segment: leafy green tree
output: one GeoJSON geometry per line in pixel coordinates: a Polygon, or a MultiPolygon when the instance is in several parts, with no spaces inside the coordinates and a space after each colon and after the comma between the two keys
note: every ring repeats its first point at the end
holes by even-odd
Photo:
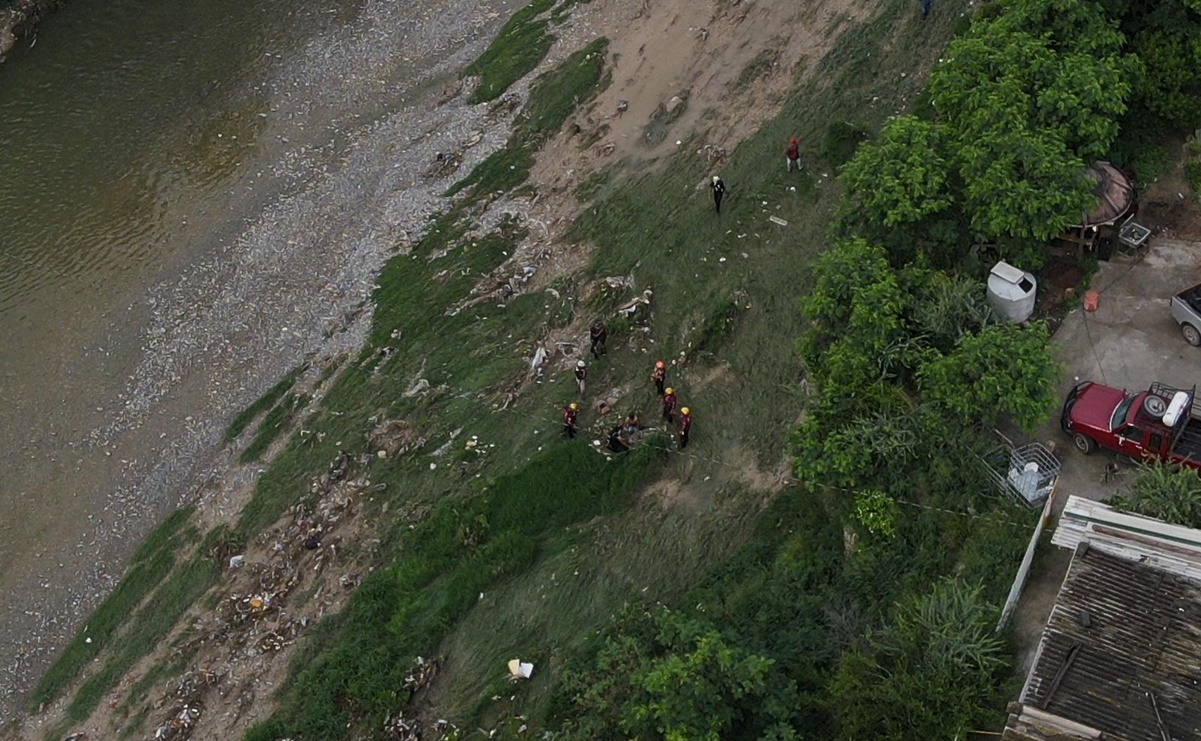
{"type": "Polygon", "coordinates": [[[766,697],[768,676],[774,662],[762,657],[748,654],[728,645],[713,628],[681,620],[664,620],[663,629],[671,633],[663,637],[664,642],[679,649],[643,669],[635,679],[645,692],[644,698],[630,706],[626,725],[630,731],[652,726],[660,737],[671,741],[719,741],[731,727],[737,715],[737,705],[741,700],[766,697]]]}
{"type": "Polygon", "coordinates": [[[563,693],[571,699],[560,711],[566,717],[558,736],[567,739],[666,739],[670,741],[716,741],[727,736],[734,727],[783,741],[798,738],[788,722],[797,701],[795,683],[780,673],[773,660],[734,645],[706,619],[659,608],[652,612],[629,613],[606,636],[591,667],[586,670],[568,670],[563,679],[563,693]]]}
{"type": "Polygon", "coordinates": [[[916,221],[947,208],[953,202],[948,185],[950,167],[944,152],[943,133],[940,125],[909,115],[893,118],[886,124],[875,142],[861,145],[854,156],[843,168],[842,177],[848,193],[866,212],[866,216],[890,227],[916,221]]]}
{"type": "Polygon", "coordinates": [[[1177,128],[1189,131],[1201,124],[1201,21],[1192,14],[1181,13],[1177,24],[1170,27],[1145,30],[1135,36],[1132,47],[1144,63],[1145,73],[1140,77],[1137,90],[1138,104],[1177,128]]]}
{"type": "Polygon", "coordinates": [[[1139,467],[1130,491],[1114,498],[1112,502],[1117,508],[1191,528],[1201,527],[1201,478],[1196,470],[1174,463],[1157,463],[1144,464],[1139,467]]]}
{"type": "MultiPolygon", "coordinates": [[[[1087,49],[1075,49],[1057,41],[1052,33],[1021,27],[1037,14],[1032,10],[974,24],[968,34],[950,43],[947,60],[932,73],[930,83],[931,100],[951,139],[954,162],[964,183],[964,203],[975,228],[991,236],[1047,239],[1063,231],[1096,205],[1083,171],[1087,161],[1103,155],[1118,135],[1118,117],[1125,111],[1138,61],[1120,53],[1121,36],[1101,14],[1093,25],[1102,28],[1087,49]]],[[[1086,16],[1089,8],[1100,14],[1100,6],[1082,1],[1068,3],[1086,16]]]]}
{"type": "Polygon", "coordinates": [[[841,739],[891,741],[965,738],[968,730],[978,727],[997,713],[998,690],[1006,668],[1003,645],[993,634],[997,612],[981,598],[979,589],[958,581],[943,581],[927,594],[909,597],[899,605],[893,622],[860,646],[843,654],[830,691],[836,702],[841,739]]]}
{"type": "Polygon", "coordinates": [[[1023,429],[1032,430],[1044,421],[1056,403],[1055,388],[1060,369],[1050,352],[1047,327],[1040,322],[1027,327],[1007,323],[990,326],[978,334],[965,336],[951,353],[926,364],[920,371],[920,383],[924,398],[963,424],[982,422],[992,425],[1003,414],[1009,414],[1023,429]]]}

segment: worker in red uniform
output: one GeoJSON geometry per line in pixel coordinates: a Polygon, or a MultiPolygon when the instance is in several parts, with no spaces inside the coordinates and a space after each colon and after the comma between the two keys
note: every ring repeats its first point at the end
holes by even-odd
{"type": "Polygon", "coordinates": [[[655,367],[651,375],[651,379],[655,386],[659,397],[664,395],[667,370],[665,362],[660,360],[655,363],[655,367]]]}
{"type": "Polygon", "coordinates": [[[680,412],[679,429],[679,449],[682,450],[687,446],[693,419],[690,408],[686,406],[681,408],[680,412]]]}
{"type": "Polygon", "coordinates": [[[677,398],[673,388],[667,387],[662,398],[663,410],[663,419],[669,424],[674,424],[674,418],[677,402],[677,398]]]}
{"type": "Polygon", "coordinates": [[[564,408],[563,413],[563,435],[570,439],[574,439],[576,432],[576,423],[579,407],[579,403],[573,402],[564,408]]]}
{"type": "Polygon", "coordinates": [[[799,172],[801,168],[799,145],[799,138],[794,136],[790,140],[789,145],[786,151],[786,163],[787,171],[790,173],[794,165],[799,172]]]}

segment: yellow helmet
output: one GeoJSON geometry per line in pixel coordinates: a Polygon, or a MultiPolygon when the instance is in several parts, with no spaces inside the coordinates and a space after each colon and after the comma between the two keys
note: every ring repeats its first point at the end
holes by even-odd
{"type": "Polygon", "coordinates": [[[669,395],[674,394],[674,389],[670,387],[669,387],[665,389],[665,394],[669,395]]]}
{"type": "Polygon", "coordinates": [[[688,407],[682,407],[681,412],[684,415],[690,415],[690,408],[688,407]]]}
{"type": "Polygon", "coordinates": [[[579,407],[579,404],[575,402],[571,402],[569,406],[571,410],[576,411],[578,411],[579,407]]]}

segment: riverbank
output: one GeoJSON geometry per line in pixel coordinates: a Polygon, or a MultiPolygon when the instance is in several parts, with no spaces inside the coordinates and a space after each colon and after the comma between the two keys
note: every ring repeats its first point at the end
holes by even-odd
{"type": "MultiPolygon", "coordinates": [[[[100,712],[80,725],[102,738],[125,724],[165,722],[164,702],[175,705],[176,684],[147,670],[181,645],[198,672],[216,671],[229,681],[203,697],[206,723],[222,723],[209,738],[265,717],[274,709],[269,690],[279,685],[288,647],[263,652],[261,631],[235,652],[189,652],[220,629],[225,612],[213,608],[244,603],[270,621],[247,623],[249,630],[303,629],[340,604],[377,555],[371,534],[364,541],[331,527],[349,527],[338,502],[348,502],[362,520],[389,512],[391,540],[489,479],[523,468],[546,444],[552,455],[568,454],[553,442],[567,352],[552,353],[543,377],[527,375],[536,348],[579,342],[590,314],[611,313],[627,295],[606,294],[602,283],[634,295],[653,288],[651,313],[615,332],[612,355],[593,367],[597,391],[616,391],[654,417],[642,366],[654,355],[675,359],[672,382],[691,396],[704,426],[687,455],[672,456],[654,470],[661,478],[633,501],[630,511],[572,525],[588,547],[558,551],[531,570],[480,591],[479,606],[451,635],[436,707],[469,718],[500,681],[498,655],[529,651],[552,663],[632,596],[673,597],[740,546],[788,471],[782,431],[796,420],[802,400],[782,391],[797,381],[791,339],[800,333],[800,316],[791,307],[821,241],[797,234],[821,234],[840,192],[831,177],[840,161],[837,153],[810,158],[805,174],[782,172],[779,144],[799,132],[815,151],[831,123],[870,111],[873,122],[904,106],[938,44],[898,43],[894,49],[928,49],[915,57],[889,58],[888,73],[867,62],[895,25],[909,37],[945,37],[954,20],[919,27],[894,3],[881,21],[867,2],[824,8],[595,2],[580,7],[540,71],[552,69],[598,35],[610,39],[605,59],[613,81],[532,162],[530,187],[480,188],[473,209],[438,224],[455,227],[423,242],[415,260],[399,260],[378,280],[392,314],[369,317],[370,271],[424,231],[404,218],[412,199],[444,205],[434,194],[497,149],[508,125],[443,130],[493,106],[471,106],[447,89],[448,120],[423,121],[420,110],[384,117],[357,136],[318,198],[280,203],[287,222],[303,214],[314,234],[280,234],[270,215],[208,272],[163,285],[175,308],[198,298],[203,309],[161,313],[154,361],[135,377],[134,386],[155,398],[156,386],[135,379],[173,376],[215,362],[238,392],[238,373],[253,371],[248,347],[284,354],[293,364],[307,358],[334,370],[311,373],[295,393],[322,398],[261,478],[259,465],[215,469],[199,492],[203,527],[237,521],[223,542],[246,551],[188,554],[222,570],[220,586],[160,650],[110,690],[100,689],[100,712]],[[316,500],[306,494],[343,445],[355,453],[357,462],[375,443],[364,438],[387,417],[411,418],[423,445],[363,466],[316,500]],[[253,581],[290,559],[291,566],[321,566],[328,582],[307,582],[289,600],[253,603],[253,581]],[[571,232],[582,203],[602,192],[615,217],[635,223],[628,242],[615,244],[604,220],[585,220],[594,231],[571,232]],[[301,511],[320,513],[336,552],[309,551],[292,536],[301,511]],[[705,187],[710,172],[721,171],[733,186],[724,216],[713,215],[705,187]],[[428,176],[436,152],[464,153],[459,171],[428,176]],[[498,279],[534,274],[500,309],[498,279]],[[297,250],[322,279],[284,271],[297,250]],[[209,319],[248,333],[224,345],[227,334],[206,329],[209,319]],[[246,316],[260,302],[277,318],[269,327],[246,316]],[[308,301],[311,312],[290,312],[271,297],[308,301]],[[261,278],[247,281],[231,266],[246,258],[261,278]],[[363,471],[388,497],[366,497],[363,471]],[[730,153],[749,136],[749,153],[732,163],[730,153]],[[371,330],[370,346],[357,353],[356,338],[371,330]],[[334,329],[328,350],[313,333],[334,329]],[[244,571],[224,557],[244,555],[244,571]]],[[[25,726],[28,736],[72,718],[68,698],[25,726]]],[[[526,99],[528,83],[497,110],[515,114],[526,99]]],[[[198,423],[213,440],[224,431],[212,418],[198,423]]],[[[523,534],[531,517],[504,522],[523,534]]],[[[602,418],[587,422],[588,433],[600,433],[602,418]]],[[[495,160],[486,177],[505,178],[495,160]]],[[[471,584],[472,562],[457,571],[471,584]]],[[[206,381],[192,391],[222,392],[206,381]]],[[[222,453],[229,464],[242,447],[222,453]]]]}
{"type": "MultiPolygon", "coordinates": [[[[28,690],[116,581],[138,543],[166,513],[195,497],[231,461],[219,451],[227,421],[304,358],[343,351],[361,341],[362,311],[379,268],[404,232],[418,230],[438,202],[439,182],[427,182],[423,173],[437,151],[478,133],[480,151],[505,139],[503,121],[472,128],[479,116],[431,113],[430,106],[503,19],[504,1],[461,6],[435,2],[414,10],[379,2],[332,19],[327,13],[298,13],[290,22],[309,25],[311,40],[280,51],[267,79],[253,81],[244,93],[259,101],[251,129],[217,118],[201,156],[227,163],[210,175],[221,186],[203,198],[184,199],[163,216],[182,247],[138,284],[122,287],[71,334],[82,346],[40,349],[61,356],[59,381],[70,391],[49,407],[25,409],[34,399],[5,398],[5,413],[23,421],[21,449],[8,451],[11,505],[1,525],[8,544],[36,542],[3,565],[4,590],[13,597],[0,606],[0,719],[13,720],[28,690]],[[43,515],[16,515],[23,508],[37,508],[43,515]],[[82,384],[76,379],[95,375],[106,380],[82,384]]],[[[4,372],[20,371],[11,357],[4,372]]]]}
{"type": "Polygon", "coordinates": [[[34,33],[39,22],[48,14],[58,9],[63,0],[11,0],[4,7],[0,7],[0,64],[4,61],[16,45],[18,40],[34,33]]]}

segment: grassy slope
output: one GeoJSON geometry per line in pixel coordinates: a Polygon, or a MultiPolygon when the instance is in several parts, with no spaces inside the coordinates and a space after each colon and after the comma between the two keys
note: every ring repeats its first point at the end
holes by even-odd
{"type": "MultiPolygon", "coordinates": [[[[677,507],[663,508],[651,499],[580,534],[575,547],[539,564],[484,600],[451,636],[444,649],[448,657],[434,700],[443,714],[464,716],[481,709],[498,687],[498,668],[515,656],[542,662],[546,671],[532,682],[518,708],[496,709],[495,713],[537,715],[562,653],[588,639],[590,632],[627,601],[678,599],[705,571],[726,558],[749,534],[763,495],[750,493],[732,468],[711,461],[741,462],[740,448],[769,468],[783,455],[785,433],[802,411],[795,385],[802,375],[792,345],[803,329],[795,301],[802,292],[841,193],[834,185],[817,186],[821,173],[835,174],[834,162],[812,160],[805,174],[785,174],[779,162],[780,143],[796,131],[813,151],[834,122],[846,121],[873,130],[922,84],[912,72],[900,81],[898,71],[926,68],[949,38],[956,19],[943,17],[921,24],[907,2],[893,2],[873,22],[844,36],[814,81],[796,92],[777,119],[737,149],[723,175],[730,190],[720,219],[713,213],[706,189],[695,189],[709,171],[686,154],[659,173],[609,177],[599,188],[596,213],[583,216],[579,233],[600,246],[589,272],[595,276],[632,273],[655,288],[655,336],[663,357],[675,356],[704,332],[705,318],[721,311],[740,290],[750,298],[751,310],[737,313],[728,337],[687,364],[689,372],[672,378],[698,418],[691,458],[675,458],[667,475],[687,485],[691,498],[677,507]],[[689,380],[717,362],[730,363],[730,379],[699,390],[689,380]],[[765,220],[772,213],[790,224],[783,229],[765,220]]],[[[648,373],[650,357],[617,348],[593,374],[594,382],[605,388],[648,373]]]]}
{"type": "MultiPolygon", "coordinates": [[[[763,496],[749,491],[736,464],[774,467],[784,453],[784,435],[802,409],[793,387],[801,375],[792,345],[801,330],[796,304],[840,193],[831,184],[835,163],[810,160],[806,173],[786,175],[778,162],[782,142],[796,132],[813,152],[831,124],[845,119],[872,130],[918,88],[917,74],[898,80],[898,70],[924,69],[946,43],[956,19],[937,14],[924,25],[908,0],[891,0],[878,19],[844,36],[813,82],[796,92],[779,118],[738,148],[723,174],[730,189],[724,214],[715,217],[702,182],[708,172],[696,159],[683,155],[656,174],[614,174],[595,183],[597,210],[579,223],[579,235],[600,246],[590,276],[634,272],[639,284],[655,287],[654,337],[663,357],[673,356],[704,337],[706,346],[672,380],[697,415],[692,457],[671,457],[659,475],[687,484],[687,500],[663,508],[652,498],[637,499],[629,510],[576,524],[560,535],[546,534],[535,560],[490,586],[445,643],[447,666],[437,689],[446,714],[470,715],[492,691],[508,657],[550,660],[578,641],[629,600],[677,597],[748,538],[763,496]],[[750,310],[736,312],[726,334],[709,319],[725,317],[734,297],[749,299],[750,310]],[[730,364],[730,374],[701,389],[696,380],[721,361],[730,364]],[[790,221],[785,229],[765,221],[770,212],[790,221]]],[[[425,455],[373,465],[372,479],[389,483],[386,552],[403,553],[409,524],[423,518],[437,502],[453,502],[479,492],[479,483],[522,470],[556,434],[557,408],[569,398],[570,378],[535,386],[513,411],[495,412],[498,383],[521,375],[540,327],[570,318],[573,307],[544,295],[519,296],[503,311],[488,303],[450,318],[443,311],[506,255],[519,235],[499,233],[461,241],[462,213],[438,223],[413,257],[396,258],[383,272],[373,342],[329,390],[324,407],[305,426],[328,433],[323,443],[291,442],[262,480],[233,537],[247,537],[273,522],[343,445],[357,452],[375,414],[409,419],[431,438],[428,454],[457,429],[495,446],[486,456],[451,454],[433,471],[425,455]],[[436,389],[428,396],[403,399],[400,393],[420,375],[436,389]],[[400,351],[374,374],[376,350],[387,343],[400,351]],[[401,340],[388,339],[394,329],[403,330],[401,340]]],[[[593,366],[593,389],[633,382],[642,387],[652,357],[631,350],[618,334],[609,357],[593,366]]],[[[309,641],[308,661],[339,640],[336,620],[309,641]]],[[[535,699],[553,672],[545,672],[530,687],[535,699]]],[[[645,389],[638,404],[650,418],[653,399],[645,389]]],[[[417,645],[405,648],[411,655],[434,652],[437,646],[417,645]]],[[[562,283],[566,295],[582,278],[562,283]]],[[[574,486],[568,469],[563,485],[574,486]]]]}

